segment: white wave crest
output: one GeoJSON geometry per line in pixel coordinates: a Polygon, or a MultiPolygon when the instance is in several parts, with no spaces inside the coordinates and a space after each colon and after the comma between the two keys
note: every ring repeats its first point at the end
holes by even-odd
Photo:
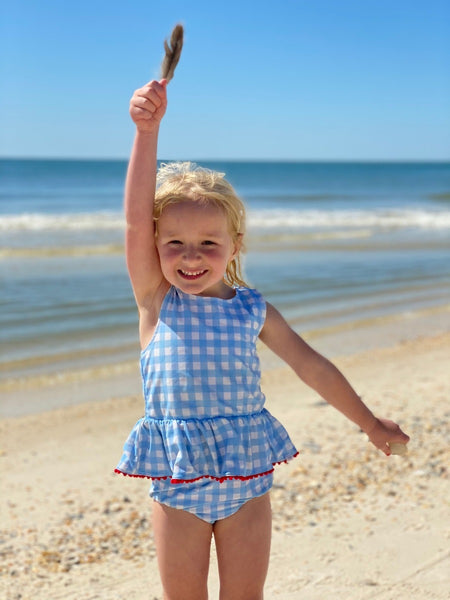
{"type": "MultiPolygon", "coordinates": [[[[248,209],[248,227],[254,229],[276,230],[283,227],[300,230],[314,228],[330,229],[339,227],[348,229],[365,227],[385,229],[392,228],[450,229],[450,210],[433,211],[421,209],[359,210],[293,210],[281,209],[248,209]]],[[[96,212],[94,213],[57,214],[25,214],[0,216],[0,230],[11,233],[29,231],[39,232],[54,231],[124,230],[125,222],[122,212],[96,212]]]]}
{"type": "Polygon", "coordinates": [[[248,220],[250,227],[265,229],[276,229],[282,227],[288,227],[294,229],[317,228],[333,228],[337,227],[348,228],[360,227],[385,228],[404,228],[443,229],[450,228],[450,211],[427,211],[418,209],[378,210],[367,211],[361,210],[329,210],[325,211],[313,210],[296,211],[272,209],[265,209],[258,211],[249,211],[248,220]]]}
{"type": "Polygon", "coordinates": [[[4,215],[0,217],[0,231],[6,231],[10,232],[21,231],[62,231],[67,230],[71,231],[90,230],[119,230],[123,229],[125,224],[123,215],[120,213],[106,212],[100,213],[51,214],[34,214],[4,215]]]}

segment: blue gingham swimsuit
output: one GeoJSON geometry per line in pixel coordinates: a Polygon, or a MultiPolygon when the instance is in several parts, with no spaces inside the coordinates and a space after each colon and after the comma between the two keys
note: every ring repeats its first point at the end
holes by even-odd
{"type": "Polygon", "coordinates": [[[172,285],[164,299],[155,333],[147,348],[141,352],[141,369],[145,402],[145,416],[138,421],[126,441],[116,472],[137,477],[152,478],[151,497],[161,503],[190,512],[210,523],[231,515],[250,499],[264,494],[272,487],[273,465],[294,458],[297,452],[285,429],[264,407],[265,398],[260,388],[260,365],[256,350],[256,342],[266,317],[266,303],[258,291],[243,287],[236,288],[234,297],[228,300],[187,294],[172,285]]]}

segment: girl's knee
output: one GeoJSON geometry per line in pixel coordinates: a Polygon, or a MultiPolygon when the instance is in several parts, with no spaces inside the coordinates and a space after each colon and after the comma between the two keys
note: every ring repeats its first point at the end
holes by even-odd
{"type": "Polygon", "coordinates": [[[253,573],[249,572],[247,577],[237,573],[225,575],[220,578],[220,591],[219,600],[263,600],[264,594],[264,587],[266,576],[266,571],[257,571],[253,573]]]}
{"type": "Polygon", "coordinates": [[[225,589],[221,587],[220,591],[219,600],[263,600],[264,596],[263,589],[257,589],[253,590],[249,589],[237,588],[233,586],[233,587],[225,589]]]}
{"type": "Polygon", "coordinates": [[[198,589],[191,589],[191,590],[183,588],[184,589],[174,591],[170,590],[168,592],[165,588],[163,591],[163,600],[208,600],[208,593],[206,587],[204,590],[198,589]]]}

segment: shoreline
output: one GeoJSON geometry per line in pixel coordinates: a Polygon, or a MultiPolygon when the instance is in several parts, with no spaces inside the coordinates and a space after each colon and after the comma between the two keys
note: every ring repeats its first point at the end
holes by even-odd
{"type": "MultiPolygon", "coordinates": [[[[425,336],[415,330],[414,339],[404,339],[388,346],[364,349],[334,360],[375,413],[397,420],[412,437],[406,457],[384,457],[368,444],[365,436],[300,382],[288,367],[276,365],[264,370],[262,382],[269,410],[286,426],[301,455],[287,465],[277,466],[272,494],[273,518],[272,558],[266,588],[267,598],[317,600],[339,594],[347,600],[410,600],[447,599],[449,583],[448,531],[443,526],[448,520],[448,401],[450,389],[448,378],[449,332],[425,336]]],[[[147,497],[148,482],[112,475],[124,440],[142,411],[141,394],[122,394],[111,380],[104,400],[88,401],[44,412],[0,420],[1,441],[0,463],[4,489],[8,491],[1,504],[4,576],[0,586],[6,600],[16,600],[20,589],[21,600],[123,600],[129,598],[158,600],[162,598],[151,531],[151,503],[147,497]]],[[[217,564],[212,554],[210,581],[211,598],[218,597],[217,564]]],[[[93,389],[104,384],[95,378],[88,383],[93,389]]],[[[64,386],[54,386],[61,394],[64,386]]]]}

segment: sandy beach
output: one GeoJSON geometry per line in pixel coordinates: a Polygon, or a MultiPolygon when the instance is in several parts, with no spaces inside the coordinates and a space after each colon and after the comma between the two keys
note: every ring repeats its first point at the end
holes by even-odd
{"type": "MultiPolygon", "coordinates": [[[[277,467],[272,495],[273,525],[272,557],[265,598],[315,600],[338,597],[348,600],[398,600],[447,599],[450,590],[448,440],[450,334],[442,314],[440,332],[425,333],[411,324],[409,334],[346,354],[341,351],[335,361],[375,413],[397,420],[411,436],[408,455],[386,458],[367,443],[367,437],[303,385],[288,368],[274,363],[262,373],[268,409],[285,424],[301,454],[293,462],[277,467]]],[[[112,475],[125,437],[143,410],[137,368],[126,365],[112,372],[93,371],[77,378],[34,382],[1,390],[5,406],[22,403],[29,394],[38,396],[36,406],[56,407],[58,394],[70,396],[67,407],[2,418],[0,456],[2,485],[1,506],[1,597],[7,600],[106,600],[135,599],[158,600],[162,599],[151,529],[151,501],[147,498],[148,481],[112,475]]],[[[218,598],[218,576],[212,551],[209,597],[218,598]]],[[[334,348],[344,338],[335,335],[334,348]]]]}

